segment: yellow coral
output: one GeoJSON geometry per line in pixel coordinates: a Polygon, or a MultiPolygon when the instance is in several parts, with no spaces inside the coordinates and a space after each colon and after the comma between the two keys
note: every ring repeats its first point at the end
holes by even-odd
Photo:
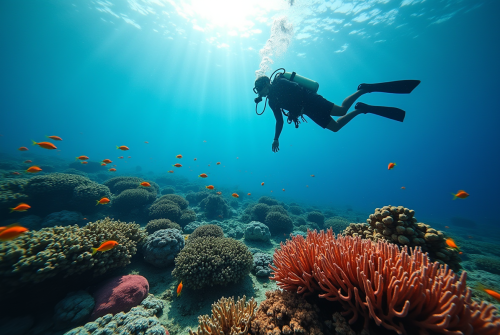
{"type": "Polygon", "coordinates": [[[205,315],[199,317],[199,324],[197,332],[193,332],[189,330],[190,335],[244,335],[249,333],[251,321],[255,318],[255,309],[257,305],[253,298],[246,304],[246,297],[244,296],[235,303],[234,301],[234,297],[228,298],[223,297],[216,303],[212,304],[212,316],[205,315]]]}

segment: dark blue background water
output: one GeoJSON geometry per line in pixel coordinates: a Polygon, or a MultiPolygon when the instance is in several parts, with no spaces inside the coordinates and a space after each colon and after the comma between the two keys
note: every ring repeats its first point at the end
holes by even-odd
{"type": "Polygon", "coordinates": [[[369,212],[385,205],[402,205],[416,210],[419,220],[446,223],[453,215],[469,218],[482,224],[496,226],[499,189],[499,121],[498,94],[500,25],[497,16],[500,6],[497,1],[429,1],[403,6],[401,0],[373,5],[384,13],[397,10],[394,20],[376,24],[352,21],[363,12],[343,14],[319,3],[302,3],[299,13],[288,10],[262,12],[268,22],[260,22],[257,17],[249,17],[262,32],[247,37],[227,35],[229,28],[219,27],[201,32],[192,26],[211,23],[194,15],[185,19],[168,1],[120,3],[84,1],[5,1],[0,2],[0,93],[0,152],[24,157],[17,147],[29,146],[31,152],[73,160],[78,155],[88,155],[93,162],[108,158],[117,161],[117,175],[132,175],[137,165],[158,175],[172,169],[176,155],[183,154],[183,168],[174,170],[176,174],[195,179],[199,173],[210,173],[210,183],[218,187],[229,187],[241,193],[252,192],[252,196],[271,195],[285,201],[297,201],[320,205],[347,206],[369,212]],[[261,117],[255,114],[253,83],[261,58],[258,52],[269,38],[272,19],[275,14],[289,15],[295,26],[294,40],[284,55],[274,59],[274,68],[283,67],[320,82],[319,94],[339,105],[362,82],[376,82],[403,79],[419,79],[423,82],[411,95],[369,94],[359,100],[370,104],[396,106],[407,111],[405,122],[400,123],[372,115],[360,115],[338,133],[324,130],[309,120],[298,129],[286,124],[281,136],[279,154],[271,151],[274,129],[274,116],[269,108],[261,117]],[[31,140],[43,141],[46,135],[59,135],[65,140],[56,144],[61,151],[50,151],[31,146],[31,140]],[[452,201],[452,194],[465,189],[471,197],[452,201]],[[342,24],[319,25],[326,18],[343,19],[342,24]],[[155,13],[141,13],[133,3],[154,9],[155,13]],[[123,153],[115,149],[119,145],[127,145],[131,150],[123,153]],[[133,19],[140,28],[126,22],[123,17],[133,19]],[[396,162],[396,168],[388,171],[388,162],[396,162]],[[122,161],[116,158],[124,154],[133,157],[122,161]],[[115,16],[102,9],[111,8],[115,16]],[[206,41],[215,36],[217,42],[206,41]]]}

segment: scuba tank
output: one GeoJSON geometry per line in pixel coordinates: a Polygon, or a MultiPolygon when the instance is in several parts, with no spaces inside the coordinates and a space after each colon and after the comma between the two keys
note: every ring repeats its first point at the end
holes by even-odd
{"type": "MultiPolygon", "coordinates": [[[[289,80],[295,82],[306,89],[311,91],[316,94],[319,88],[319,83],[305,77],[296,74],[296,72],[289,73],[283,68],[279,68],[272,73],[270,79],[271,84],[277,76],[280,75],[289,80]],[[284,71],[281,73],[275,73],[281,70],[284,71]]],[[[258,103],[262,101],[262,97],[260,95],[253,100],[256,104],[256,115],[262,115],[266,109],[267,103],[268,98],[266,97],[265,105],[264,110],[260,113],[257,112],[257,107],[258,103]]],[[[255,87],[254,89],[254,93],[258,94],[255,87]]]]}
{"type": "Polygon", "coordinates": [[[319,83],[307,78],[296,74],[296,72],[288,73],[290,72],[285,72],[281,75],[291,81],[295,82],[301,86],[315,93],[318,91],[319,87],[319,83]]]}

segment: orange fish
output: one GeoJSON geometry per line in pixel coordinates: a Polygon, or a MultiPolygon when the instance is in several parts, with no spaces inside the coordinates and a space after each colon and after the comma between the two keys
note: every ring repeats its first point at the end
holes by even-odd
{"type": "Polygon", "coordinates": [[[122,159],[124,158],[124,156],[120,156],[117,158],[122,159]]]}
{"type": "Polygon", "coordinates": [[[209,176],[207,174],[203,173],[201,174],[197,177],[206,178],[209,176]]]}
{"type": "Polygon", "coordinates": [[[39,167],[37,166],[33,166],[29,168],[26,171],[26,172],[31,173],[37,173],[43,170],[39,167]]]}
{"type": "Polygon", "coordinates": [[[313,174],[309,176],[314,177],[316,176],[313,174]]]}
{"type": "Polygon", "coordinates": [[[178,163],[174,164],[173,166],[178,168],[181,167],[182,167],[182,165],[178,163]]]}
{"type": "Polygon", "coordinates": [[[102,164],[101,162],[101,166],[106,166],[107,164],[103,162],[102,164]]]}
{"type": "Polygon", "coordinates": [[[7,226],[4,226],[0,227],[0,232],[1,232],[9,228],[15,227],[19,227],[20,226],[19,223],[14,223],[7,226]]]}
{"type": "Polygon", "coordinates": [[[75,158],[78,160],[88,160],[89,158],[90,157],[86,156],[83,155],[75,158]]]}
{"type": "Polygon", "coordinates": [[[13,208],[11,208],[11,213],[15,211],[18,212],[24,212],[31,208],[28,204],[22,203],[17,206],[13,208]]]}
{"type": "Polygon", "coordinates": [[[251,193],[246,194],[249,196],[251,196],[251,193]]]}
{"type": "Polygon", "coordinates": [[[167,171],[170,173],[174,173],[174,171],[172,170],[167,171]]]}
{"type": "Polygon", "coordinates": [[[52,140],[63,141],[61,140],[63,139],[58,136],[46,136],[46,137],[52,139],[52,140]]]}
{"type": "Polygon", "coordinates": [[[109,159],[105,159],[101,162],[108,164],[112,163],[113,162],[109,159]]]}
{"type": "Polygon", "coordinates": [[[208,189],[213,190],[214,188],[214,186],[213,185],[209,185],[205,187],[208,189]]]}
{"type": "Polygon", "coordinates": [[[117,146],[117,149],[119,149],[123,151],[126,151],[130,149],[126,146],[117,146]]]}
{"type": "Polygon", "coordinates": [[[110,201],[110,199],[105,197],[104,197],[99,200],[97,200],[96,207],[99,203],[100,204],[104,205],[109,203],[110,201]]]}
{"type": "Polygon", "coordinates": [[[5,229],[1,230],[0,233],[0,241],[9,241],[14,239],[20,235],[28,231],[28,229],[24,227],[18,226],[14,226],[12,227],[5,227],[5,229]]]}
{"type": "Polygon", "coordinates": [[[402,190],[406,189],[403,185],[401,188],[402,189],[404,189],[402,190]]]}
{"type": "Polygon", "coordinates": [[[141,182],[140,185],[144,187],[151,187],[151,184],[148,182],[141,182]]]}
{"type": "Polygon", "coordinates": [[[103,252],[108,251],[112,249],[118,245],[119,243],[115,241],[109,240],[111,241],[107,241],[101,244],[101,246],[97,248],[92,248],[92,255],[93,255],[98,251],[103,252]]]}
{"type": "Polygon", "coordinates": [[[500,294],[497,292],[490,289],[488,289],[484,288],[483,291],[492,297],[499,302],[500,302],[500,294]]]}
{"type": "Polygon", "coordinates": [[[196,159],[198,158],[194,158],[194,161],[198,160],[196,159]]]}
{"type": "Polygon", "coordinates": [[[30,160],[25,160],[24,163],[32,163],[32,161],[30,160]]]}
{"type": "Polygon", "coordinates": [[[116,171],[116,168],[110,168],[111,169],[107,170],[113,172],[116,171]]]}
{"type": "Polygon", "coordinates": [[[458,246],[456,244],[453,239],[449,238],[448,237],[445,241],[448,246],[455,249],[459,250],[458,246]]]}
{"type": "Polygon", "coordinates": [[[455,200],[457,198],[464,199],[468,197],[469,195],[468,193],[463,190],[460,190],[455,194],[452,193],[453,197],[454,196],[453,200],[455,200]]]}
{"type": "Polygon", "coordinates": [[[88,164],[88,162],[86,161],[82,161],[81,164],[88,164]]]}
{"type": "Polygon", "coordinates": [[[239,195],[237,193],[233,193],[232,196],[235,198],[239,198],[239,195]]]}
{"type": "Polygon", "coordinates": [[[284,187],[282,190],[283,191],[285,191],[284,187]]]}
{"type": "Polygon", "coordinates": [[[176,155],[176,158],[181,159],[183,156],[179,154],[180,155],[176,155]]]}
{"type": "Polygon", "coordinates": [[[12,175],[20,175],[22,174],[16,171],[15,172],[11,172],[12,175]]]}
{"type": "Polygon", "coordinates": [[[216,193],[216,194],[221,195],[223,193],[219,191],[217,192],[216,193]]]}
{"type": "Polygon", "coordinates": [[[264,182],[263,183],[262,181],[261,186],[264,186],[264,182]]]}
{"type": "Polygon", "coordinates": [[[389,162],[388,169],[389,170],[393,169],[396,165],[396,164],[391,162],[390,164],[389,162]]]}
{"type": "Polygon", "coordinates": [[[216,165],[220,165],[222,163],[218,162],[217,161],[216,165]]]}
{"type": "Polygon", "coordinates": [[[446,230],[447,229],[451,228],[449,226],[445,226],[446,230]]]}
{"type": "Polygon", "coordinates": [[[17,149],[20,151],[26,151],[30,150],[26,147],[21,147],[17,149]]]}
{"type": "Polygon", "coordinates": [[[147,141],[143,142],[146,144],[149,144],[149,142],[147,141]]]}
{"type": "Polygon", "coordinates": [[[182,281],[181,281],[177,288],[177,295],[178,297],[182,294],[181,293],[183,286],[182,281]]]}
{"type": "Polygon", "coordinates": [[[51,150],[56,149],[58,148],[53,144],[49,142],[38,142],[32,141],[33,143],[33,145],[37,145],[41,147],[42,148],[51,150]]]}

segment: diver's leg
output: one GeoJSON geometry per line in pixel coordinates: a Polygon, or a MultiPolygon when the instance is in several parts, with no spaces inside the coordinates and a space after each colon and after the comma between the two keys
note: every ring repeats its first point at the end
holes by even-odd
{"type": "Polygon", "coordinates": [[[368,91],[364,89],[362,89],[349,96],[343,101],[341,106],[334,105],[330,113],[331,116],[344,116],[355,101],[362,95],[366,93],[368,93],[368,91]]]}
{"type": "Polygon", "coordinates": [[[355,110],[337,119],[336,121],[332,119],[328,124],[325,129],[328,129],[334,132],[337,132],[351,120],[356,116],[363,113],[364,112],[357,110],[355,110]]]}

